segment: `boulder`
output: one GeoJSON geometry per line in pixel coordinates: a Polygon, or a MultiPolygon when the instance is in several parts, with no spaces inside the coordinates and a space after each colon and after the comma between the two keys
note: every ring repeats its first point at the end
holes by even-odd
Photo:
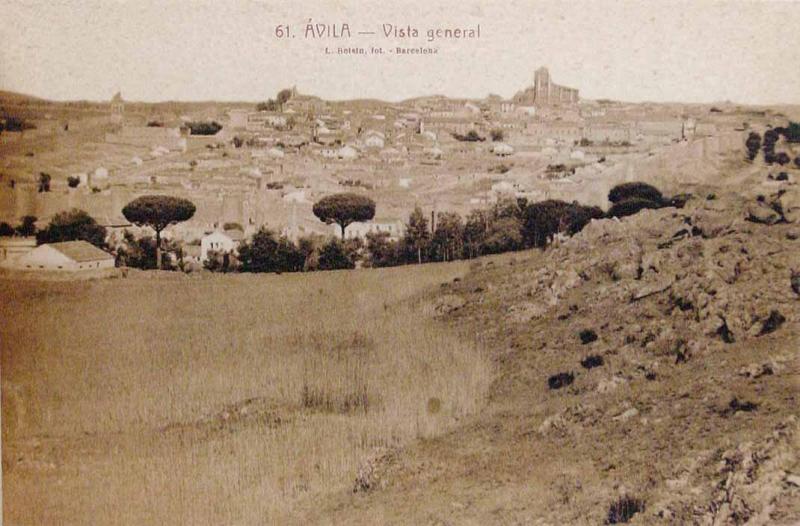
{"type": "Polygon", "coordinates": [[[772,197],[772,206],[782,214],[784,220],[791,223],[800,222],[800,192],[796,189],[789,190],[783,191],[772,197]]]}
{"type": "Polygon", "coordinates": [[[782,218],[780,214],[771,208],[761,203],[756,203],[747,207],[747,220],[757,223],[772,225],[780,222],[782,218]]]}

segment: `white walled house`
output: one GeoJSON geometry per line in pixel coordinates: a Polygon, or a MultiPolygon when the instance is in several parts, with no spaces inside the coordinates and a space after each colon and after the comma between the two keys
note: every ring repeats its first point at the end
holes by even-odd
{"type": "Polygon", "coordinates": [[[70,241],[41,245],[9,262],[9,268],[24,270],[67,271],[77,271],[115,268],[115,257],[85,241],[70,241]]]}
{"type": "Polygon", "coordinates": [[[366,131],[364,142],[365,146],[371,148],[384,148],[385,144],[385,135],[380,132],[372,130],[366,131]]]}
{"type": "Polygon", "coordinates": [[[337,154],[340,159],[349,160],[358,158],[358,152],[353,147],[345,145],[338,150],[337,154]]]}
{"type": "Polygon", "coordinates": [[[514,148],[509,145],[505,143],[497,143],[492,148],[493,153],[498,156],[506,156],[514,154],[514,148]]]}
{"type": "MultiPolygon", "coordinates": [[[[368,233],[388,232],[390,239],[398,239],[403,236],[405,229],[404,223],[398,219],[380,219],[375,221],[361,222],[354,222],[347,226],[345,230],[345,238],[348,239],[360,238],[364,239],[368,233]]],[[[341,235],[341,229],[336,223],[331,226],[334,235],[341,235]]]]}
{"type": "Polygon", "coordinates": [[[200,262],[203,263],[208,259],[208,253],[213,251],[221,253],[231,253],[236,251],[238,244],[230,235],[225,232],[219,231],[215,231],[201,238],[200,253],[200,262]]]}

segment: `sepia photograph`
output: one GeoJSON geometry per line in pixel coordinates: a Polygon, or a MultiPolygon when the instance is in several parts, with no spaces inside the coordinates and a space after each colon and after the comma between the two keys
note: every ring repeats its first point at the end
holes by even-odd
{"type": "Polygon", "coordinates": [[[284,525],[371,526],[593,525],[798,526],[800,518],[800,0],[123,0],[0,0],[0,441],[2,526],[284,525]]]}

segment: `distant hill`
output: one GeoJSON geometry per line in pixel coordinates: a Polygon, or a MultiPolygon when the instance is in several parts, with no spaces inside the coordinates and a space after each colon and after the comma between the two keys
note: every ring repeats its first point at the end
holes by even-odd
{"type": "Polygon", "coordinates": [[[14,103],[18,103],[26,101],[31,102],[49,102],[44,99],[26,94],[3,90],[0,90],[0,102],[14,103]]]}

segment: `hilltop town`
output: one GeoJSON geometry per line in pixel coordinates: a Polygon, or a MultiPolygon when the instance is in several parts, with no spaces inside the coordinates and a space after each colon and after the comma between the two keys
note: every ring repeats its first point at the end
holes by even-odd
{"type": "Polygon", "coordinates": [[[345,191],[366,194],[378,204],[373,221],[350,226],[348,236],[359,237],[371,231],[386,231],[394,238],[401,236],[409,213],[418,205],[425,213],[454,212],[464,215],[508,197],[525,199],[529,202],[554,199],[606,207],[608,190],[622,181],[647,180],[667,191],[714,173],[715,156],[741,147],[747,130],[762,131],[787,121],[781,110],[746,107],[730,104],[641,104],[581,99],[577,88],[558,85],[544,66],[532,73],[532,83],[508,99],[492,94],[479,101],[431,95],[395,103],[373,100],[329,101],[289,88],[263,103],[130,103],[118,92],[108,103],[47,101],[9,93],[0,95],[4,130],[0,135],[0,221],[14,225],[28,215],[42,229],[56,213],[75,208],[85,211],[110,232],[110,249],[125,230],[138,231],[120,212],[125,205],[142,194],[161,194],[188,198],[198,208],[192,219],[164,231],[174,242],[197,246],[203,237],[235,224],[239,233],[220,232],[235,244],[265,226],[293,240],[312,234],[331,235],[337,231],[313,215],[311,206],[323,196],[345,191]],[[38,183],[47,175],[46,192],[38,183]]]}

